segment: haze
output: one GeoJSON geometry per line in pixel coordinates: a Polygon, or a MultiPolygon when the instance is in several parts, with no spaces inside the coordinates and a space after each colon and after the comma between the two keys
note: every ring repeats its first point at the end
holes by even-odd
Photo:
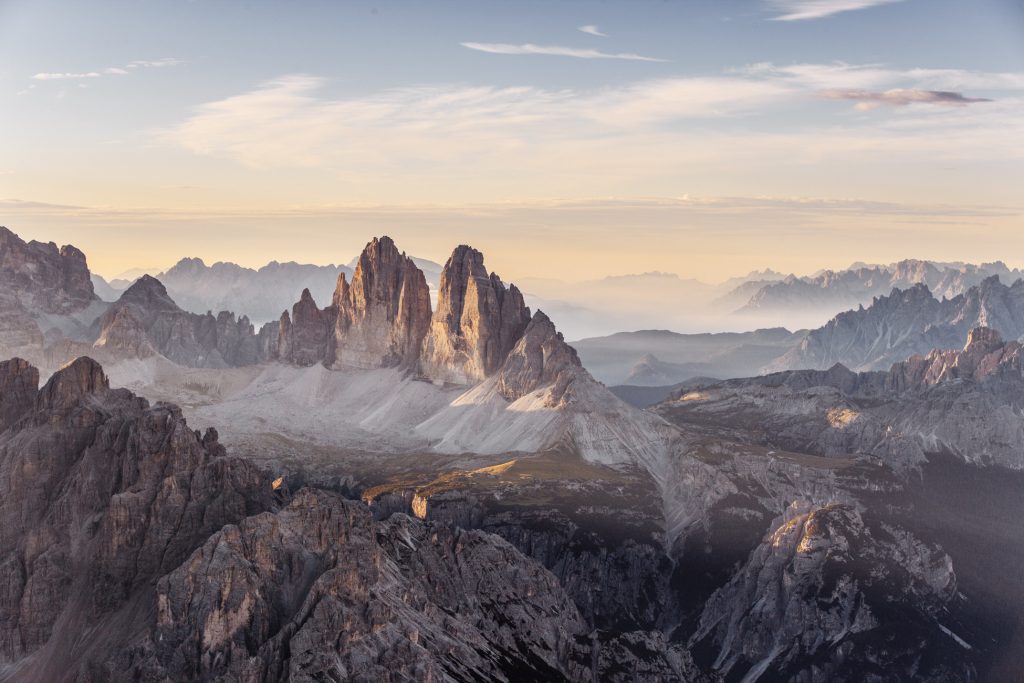
{"type": "Polygon", "coordinates": [[[1024,246],[1019,189],[1024,179],[1024,14],[1018,2],[772,0],[610,3],[472,2],[48,2],[8,0],[0,10],[0,210],[23,237],[73,243],[85,250],[95,271],[110,277],[132,267],[164,268],[186,254],[256,266],[273,259],[318,263],[348,262],[370,235],[388,233],[409,252],[443,262],[453,243],[468,242],[488,253],[488,265],[510,279],[549,277],[576,280],[660,270],[716,282],[762,267],[798,273],[906,258],[1022,263],[1015,255],[1024,246]]]}

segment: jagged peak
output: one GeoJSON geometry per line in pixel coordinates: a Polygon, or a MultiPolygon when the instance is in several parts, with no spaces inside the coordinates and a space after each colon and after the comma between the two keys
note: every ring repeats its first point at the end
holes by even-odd
{"type": "Polygon", "coordinates": [[[998,331],[986,326],[979,326],[969,330],[967,341],[963,351],[967,351],[976,348],[994,349],[1003,346],[1005,342],[998,331]]]}
{"type": "Polygon", "coordinates": [[[150,275],[146,274],[139,278],[119,296],[118,303],[132,303],[143,307],[148,310],[177,310],[178,306],[169,295],[166,288],[160,280],[150,275]]]}
{"type": "Polygon", "coordinates": [[[38,394],[36,407],[53,410],[69,408],[79,402],[86,396],[110,389],[109,381],[101,365],[91,357],[81,356],[70,362],[54,373],[38,394]]]}
{"type": "Polygon", "coordinates": [[[348,297],[350,288],[350,285],[344,272],[340,272],[337,278],[335,289],[332,299],[332,305],[336,308],[340,309],[343,304],[348,297]]]}
{"type": "Polygon", "coordinates": [[[0,368],[7,373],[20,374],[30,369],[35,369],[33,365],[28,361],[19,357],[13,357],[8,360],[0,361],[0,368]]]}
{"type": "Polygon", "coordinates": [[[558,330],[553,322],[542,310],[538,309],[532,317],[522,337],[532,334],[536,336],[543,335],[557,341],[571,351],[571,355],[575,365],[582,365],[574,348],[565,343],[563,334],[558,330]]]}
{"type": "Polygon", "coordinates": [[[463,259],[467,257],[478,258],[482,263],[483,255],[481,252],[470,245],[466,244],[460,244],[454,249],[449,261],[455,261],[463,259]]]}
{"type": "Polygon", "coordinates": [[[206,263],[201,257],[183,257],[170,268],[168,272],[178,269],[193,268],[206,268],[206,263]]]}
{"type": "Polygon", "coordinates": [[[934,298],[928,285],[923,282],[919,282],[905,289],[894,288],[891,293],[890,297],[905,301],[911,301],[924,298],[934,298]]]}
{"type": "Polygon", "coordinates": [[[362,261],[362,256],[366,256],[374,252],[384,254],[382,253],[391,252],[404,255],[404,252],[399,251],[393,239],[390,236],[384,235],[379,237],[373,237],[365,247],[361,255],[360,262],[362,261]]]}
{"type": "Polygon", "coordinates": [[[72,245],[68,244],[60,247],[59,253],[61,257],[68,258],[83,259],[83,261],[86,257],[83,251],[72,245]]]}
{"type": "Polygon", "coordinates": [[[538,389],[550,387],[546,401],[548,405],[555,406],[571,399],[573,385],[582,367],[576,350],[565,342],[562,335],[543,311],[538,310],[533,316],[522,335],[513,348],[498,374],[498,392],[508,400],[514,401],[538,389]]]}
{"type": "Polygon", "coordinates": [[[384,264],[394,263],[403,269],[410,269],[424,279],[422,271],[404,251],[400,251],[390,236],[385,236],[375,237],[365,246],[358,259],[350,286],[357,286],[364,289],[372,285],[373,275],[381,266],[388,267],[384,264]]]}
{"type": "Polygon", "coordinates": [[[160,293],[166,295],[167,291],[166,288],[160,280],[155,277],[148,274],[145,274],[140,277],[125,290],[125,294],[132,292],[146,292],[151,291],[160,293]]]}

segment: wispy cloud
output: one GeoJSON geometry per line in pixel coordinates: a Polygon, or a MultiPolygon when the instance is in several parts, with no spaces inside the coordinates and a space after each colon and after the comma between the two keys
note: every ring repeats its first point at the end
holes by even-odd
{"type": "Polygon", "coordinates": [[[184,60],[178,58],[168,57],[155,60],[136,60],[131,62],[126,66],[129,68],[157,68],[178,66],[179,65],[184,64],[184,60]]]}
{"type": "Polygon", "coordinates": [[[410,200],[431,196],[440,201],[453,186],[483,196],[501,196],[513,172],[521,194],[542,196],[584,188],[589,192],[663,192],[741,167],[752,173],[776,174],[784,167],[800,174],[823,164],[864,170],[884,159],[931,167],[951,160],[1024,159],[1024,119],[1020,93],[1009,93],[986,106],[898,106],[896,94],[883,103],[901,112],[880,120],[836,119],[833,113],[815,110],[799,129],[780,131],[759,125],[760,118],[786,112],[827,90],[849,90],[866,101],[886,88],[821,88],[786,75],[731,75],[643,80],[614,87],[562,89],[436,85],[391,89],[350,97],[328,97],[320,92],[326,80],[305,74],[281,77],[246,92],[201,105],[176,126],[156,132],[158,140],[200,155],[227,159],[262,172],[274,169],[329,168],[333,183],[364,197],[377,197],[399,177],[408,180],[410,200]]]}
{"type": "Polygon", "coordinates": [[[586,25],[578,27],[578,31],[591,35],[601,37],[607,37],[607,34],[603,32],[595,25],[586,25]]]}
{"type": "Polygon", "coordinates": [[[883,105],[896,106],[905,106],[913,104],[933,104],[949,106],[964,106],[975,103],[991,102],[991,99],[967,97],[960,92],[913,89],[894,89],[881,92],[862,90],[825,90],[820,94],[828,99],[856,101],[856,108],[860,110],[870,110],[883,105]]]}
{"type": "Polygon", "coordinates": [[[903,0],[768,0],[768,4],[775,11],[782,13],[771,18],[776,21],[793,21],[817,19],[827,17],[839,13],[865,9],[881,5],[895,3],[903,0]]]}
{"type": "Polygon", "coordinates": [[[854,89],[878,89],[899,84],[910,84],[921,89],[946,90],[983,89],[990,90],[1024,90],[1024,72],[988,72],[957,69],[933,69],[923,68],[895,69],[876,64],[851,64],[843,62],[821,63],[801,63],[785,65],[763,62],[730,69],[726,73],[755,77],[785,80],[804,87],[827,89],[845,88],[854,89]]]}
{"type": "Polygon", "coordinates": [[[233,159],[252,167],[346,164],[370,156],[382,163],[412,156],[424,162],[467,162],[484,149],[490,154],[514,154],[531,146],[581,140],[590,135],[599,137],[686,119],[719,119],[756,110],[771,100],[786,98],[791,89],[768,82],[721,77],[662,79],[643,81],[613,89],[582,90],[442,85],[391,89],[365,96],[334,100],[317,96],[324,79],[307,75],[290,75],[265,83],[252,91],[200,106],[190,118],[160,136],[196,153],[233,159]]]}
{"type": "Polygon", "coordinates": [[[830,64],[798,64],[781,66],[770,63],[753,64],[729,72],[753,78],[791,84],[795,88],[809,90],[826,99],[854,101],[858,110],[871,110],[883,105],[899,107],[916,104],[959,106],[993,101],[989,98],[964,94],[964,90],[1011,92],[1024,90],[1024,73],[1004,72],[984,72],[953,69],[893,69],[880,65],[853,65],[839,62],[830,64]]]}
{"type": "Polygon", "coordinates": [[[103,74],[93,71],[91,72],[45,72],[37,73],[31,77],[35,80],[59,80],[74,79],[99,78],[103,74]]]}
{"type": "Polygon", "coordinates": [[[70,72],[42,72],[32,75],[32,80],[79,80],[99,78],[106,76],[122,76],[130,74],[134,70],[145,68],[157,68],[177,66],[184,63],[184,60],[176,58],[163,58],[155,60],[135,60],[121,67],[108,67],[101,70],[70,72]]]}
{"type": "Polygon", "coordinates": [[[608,53],[593,49],[568,47],[564,46],[543,46],[530,43],[521,44],[463,42],[460,45],[469,49],[495,54],[514,55],[537,55],[560,56],[584,59],[607,59],[652,62],[667,62],[668,60],[631,53],[608,53]]]}

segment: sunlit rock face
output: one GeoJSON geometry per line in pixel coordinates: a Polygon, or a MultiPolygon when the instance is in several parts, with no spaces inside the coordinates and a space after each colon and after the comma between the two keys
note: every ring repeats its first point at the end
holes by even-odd
{"type": "Polygon", "coordinates": [[[334,366],[359,368],[400,367],[413,369],[417,366],[424,338],[430,328],[431,312],[429,289],[423,274],[410,258],[399,251],[389,237],[373,238],[361,254],[350,286],[340,277],[335,297],[338,313],[334,332],[335,350],[334,366]]]}
{"type": "Polygon", "coordinates": [[[584,371],[575,350],[566,343],[549,318],[539,310],[533,317],[523,334],[514,347],[497,375],[498,391],[507,400],[514,401],[542,387],[552,387],[545,399],[549,406],[555,406],[569,400],[572,395],[571,390],[575,381],[584,371]]]}
{"type": "Polygon", "coordinates": [[[501,365],[530,321],[530,313],[519,290],[512,284],[507,288],[495,273],[487,274],[482,253],[468,246],[458,246],[444,266],[441,276],[437,310],[433,315],[430,332],[425,338],[420,367],[424,375],[435,380],[460,384],[470,384],[493,374],[501,365]]]}
{"type": "Polygon", "coordinates": [[[852,506],[841,504],[816,506],[794,505],[779,519],[734,578],[708,600],[691,645],[702,643],[716,655],[712,667],[728,677],[731,672],[746,672],[749,681],[763,675],[767,679],[808,681],[863,680],[868,671],[893,679],[903,676],[921,681],[957,681],[974,679],[974,670],[963,647],[944,631],[940,621],[944,606],[955,596],[956,582],[950,558],[944,551],[884,522],[871,522],[852,506]]]}

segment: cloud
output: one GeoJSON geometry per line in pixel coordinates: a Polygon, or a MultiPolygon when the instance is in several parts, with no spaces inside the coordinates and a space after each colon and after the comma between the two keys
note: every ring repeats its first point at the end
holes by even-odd
{"type": "Polygon", "coordinates": [[[843,62],[779,65],[769,62],[762,62],[731,69],[727,73],[752,77],[784,80],[803,87],[818,89],[876,89],[900,86],[937,90],[963,90],[967,89],[1018,90],[1024,89],[1024,72],[987,72],[956,69],[931,69],[925,68],[893,69],[877,64],[858,65],[843,62]]]}
{"type": "Polygon", "coordinates": [[[906,106],[912,104],[933,104],[949,106],[964,106],[975,103],[991,102],[991,99],[966,97],[960,92],[913,89],[893,89],[882,92],[876,92],[864,90],[825,90],[820,94],[828,99],[856,101],[856,108],[860,110],[868,110],[876,108],[882,105],[899,106],[906,106]]]}
{"type": "Polygon", "coordinates": [[[601,37],[607,37],[607,34],[599,30],[599,28],[595,25],[586,25],[578,27],[578,31],[591,35],[601,37]]]}
{"type": "Polygon", "coordinates": [[[538,55],[561,56],[585,59],[607,59],[652,62],[666,62],[670,60],[645,56],[633,53],[607,53],[592,49],[567,47],[563,46],[543,46],[530,43],[522,44],[464,42],[460,44],[466,48],[494,54],[515,55],[538,55]]]}
{"type": "Polygon", "coordinates": [[[101,77],[100,72],[42,72],[31,76],[35,80],[58,80],[73,79],[96,78],[101,77]]]}
{"type": "Polygon", "coordinates": [[[76,72],[42,72],[32,75],[32,80],[77,80],[99,78],[108,75],[122,76],[130,74],[132,70],[143,68],[156,68],[177,66],[185,62],[177,58],[163,58],[156,60],[135,60],[122,67],[108,67],[100,71],[76,72]]]}
{"type": "Polygon", "coordinates": [[[777,21],[794,21],[824,18],[839,13],[870,8],[873,7],[903,1],[901,0],[767,0],[773,10],[783,13],[771,19],[777,21]]]}
{"type": "MultiPolygon", "coordinates": [[[[589,195],[668,194],[692,190],[721,193],[784,188],[822,194],[869,177],[868,186],[889,176],[892,165],[936,174],[949,164],[1024,160],[1024,92],[1007,92],[986,106],[887,106],[886,116],[862,117],[839,116],[831,107],[806,107],[825,90],[884,92],[890,87],[821,88],[819,78],[805,80],[771,70],[756,75],[740,72],[714,76],[649,79],[609,86],[566,88],[506,87],[437,84],[339,96],[325,93],[326,79],[311,75],[291,74],[198,106],[176,125],[150,132],[154,143],[240,164],[237,172],[257,184],[300,174],[309,181],[308,190],[378,202],[396,201],[392,188],[402,186],[403,201],[454,201],[467,196],[485,199],[589,195]],[[778,119],[797,120],[799,125],[778,127],[778,119]]],[[[819,65],[818,73],[828,73],[831,65],[819,65]]],[[[888,184],[877,191],[887,197],[888,184]]],[[[861,72],[852,66],[842,72],[861,72]]]]}
{"type": "Polygon", "coordinates": [[[587,90],[441,85],[390,89],[359,97],[332,99],[318,96],[324,79],[296,73],[267,82],[249,92],[201,105],[189,118],[173,128],[159,133],[161,138],[200,154],[233,159],[251,167],[331,165],[353,162],[366,157],[378,163],[405,158],[420,163],[444,161],[471,163],[475,154],[499,155],[516,152],[533,146],[625,134],[638,128],[691,119],[720,119],[756,110],[771,100],[785,98],[791,90],[772,83],[724,77],[661,79],[641,81],[617,88],[587,90]]]}
{"type": "Polygon", "coordinates": [[[178,58],[169,57],[155,60],[136,60],[131,62],[126,66],[129,68],[157,68],[178,66],[185,63],[185,61],[178,58]]]}
{"type": "MultiPolygon", "coordinates": [[[[575,214],[596,217],[611,214],[622,215],[638,211],[698,215],[748,213],[755,216],[764,211],[784,211],[788,214],[826,213],[858,217],[865,214],[878,215],[962,218],[975,217],[982,218],[1019,217],[1024,207],[936,203],[911,203],[848,198],[791,196],[682,196],[590,197],[488,202],[429,203],[335,203],[290,205],[273,208],[254,208],[248,205],[222,207],[152,206],[125,208],[90,206],[0,197],[0,209],[10,212],[73,216],[111,221],[136,221],[143,218],[159,221],[179,219],[197,220],[324,217],[378,217],[384,220],[407,216],[413,219],[425,216],[443,217],[460,214],[477,221],[482,217],[497,216],[523,217],[532,214],[575,214]]],[[[198,189],[187,185],[175,185],[161,189],[198,189]]],[[[613,220],[610,225],[617,231],[622,227],[613,220]]]]}

